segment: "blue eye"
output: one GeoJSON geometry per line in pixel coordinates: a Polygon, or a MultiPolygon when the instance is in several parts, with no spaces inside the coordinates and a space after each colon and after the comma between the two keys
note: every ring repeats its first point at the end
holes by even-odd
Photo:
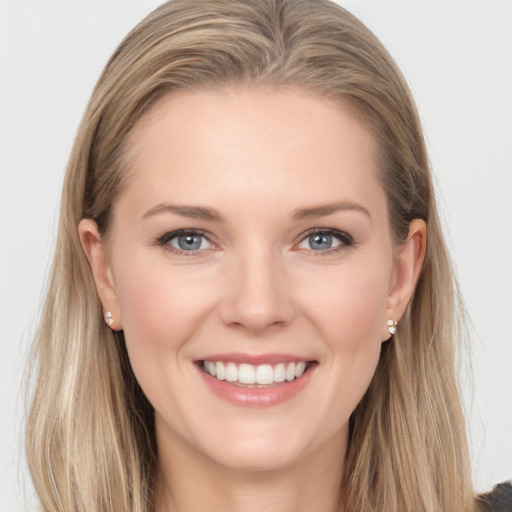
{"type": "Polygon", "coordinates": [[[170,244],[182,250],[188,251],[193,250],[199,250],[203,244],[204,238],[202,235],[192,234],[186,234],[175,237],[170,240],[170,244]]]}
{"type": "Polygon", "coordinates": [[[158,244],[166,247],[171,250],[179,253],[182,252],[194,252],[212,248],[213,244],[202,233],[195,231],[184,231],[184,230],[167,233],[158,239],[158,244]]]}
{"type": "Polygon", "coordinates": [[[333,252],[353,244],[353,239],[346,233],[328,230],[329,231],[322,231],[318,230],[310,233],[299,244],[297,248],[311,250],[317,252],[333,252]]]}
{"type": "Polygon", "coordinates": [[[331,249],[336,242],[332,235],[328,234],[320,233],[309,235],[308,240],[309,246],[314,250],[326,250],[331,249]]]}

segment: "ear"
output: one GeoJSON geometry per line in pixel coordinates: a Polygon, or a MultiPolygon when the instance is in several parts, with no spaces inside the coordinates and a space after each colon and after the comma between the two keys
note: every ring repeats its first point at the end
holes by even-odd
{"type": "Polygon", "coordinates": [[[384,324],[383,341],[389,339],[390,335],[386,322],[389,320],[396,322],[401,318],[412,296],[419,276],[422,268],[426,250],[426,225],[424,221],[420,219],[415,219],[410,223],[407,239],[398,249],[395,261],[395,269],[386,306],[386,317],[383,323],[384,324]]]}
{"type": "Polygon", "coordinates": [[[112,323],[106,323],[113,330],[122,330],[122,324],[120,311],[116,289],[110,264],[106,250],[102,242],[98,227],[94,220],[85,218],[80,221],[78,229],[81,243],[91,268],[98,295],[102,304],[104,315],[108,312],[112,313],[112,323]]]}

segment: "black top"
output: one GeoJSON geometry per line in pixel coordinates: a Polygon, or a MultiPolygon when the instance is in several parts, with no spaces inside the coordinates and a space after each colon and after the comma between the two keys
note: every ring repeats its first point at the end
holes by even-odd
{"type": "Polygon", "coordinates": [[[479,498],[482,504],[482,512],[512,512],[512,487],[511,482],[507,482],[495,486],[493,490],[480,496],[479,498]]]}

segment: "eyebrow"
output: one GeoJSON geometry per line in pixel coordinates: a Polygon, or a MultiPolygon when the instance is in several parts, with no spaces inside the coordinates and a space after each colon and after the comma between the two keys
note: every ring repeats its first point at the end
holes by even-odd
{"type": "MultiPolygon", "coordinates": [[[[177,205],[163,203],[157,205],[144,213],[142,218],[145,219],[164,213],[169,213],[191,218],[215,222],[222,222],[224,217],[215,209],[197,206],[177,205]]],[[[368,209],[359,204],[348,201],[342,201],[305,208],[298,209],[293,212],[291,216],[293,220],[302,220],[316,218],[331,215],[340,211],[352,211],[361,212],[371,219],[371,215],[368,209]]]]}
{"type": "Polygon", "coordinates": [[[291,217],[295,220],[301,220],[321,217],[331,215],[340,211],[354,211],[364,213],[371,221],[371,215],[368,209],[359,204],[348,201],[340,201],[311,207],[309,208],[302,208],[294,211],[291,217]]]}
{"type": "Polygon", "coordinates": [[[158,204],[143,214],[143,220],[160,214],[167,213],[176,214],[185,217],[216,222],[221,222],[223,219],[219,212],[213,209],[204,207],[194,206],[163,204],[158,204]]]}

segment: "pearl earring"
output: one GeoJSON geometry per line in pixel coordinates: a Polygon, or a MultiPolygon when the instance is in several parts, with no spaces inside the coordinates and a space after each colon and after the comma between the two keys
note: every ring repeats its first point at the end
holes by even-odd
{"type": "Polygon", "coordinates": [[[113,323],[113,317],[112,312],[109,311],[104,314],[105,323],[106,322],[110,327],[113,323]]]}
{"type": "Polygon", "coordinates": [[[388,330],[391,335],[394,335],[396,332],[396,327],[398,323],[398,322],[392,320],[388,320],[387,322],[388,330]]]}

